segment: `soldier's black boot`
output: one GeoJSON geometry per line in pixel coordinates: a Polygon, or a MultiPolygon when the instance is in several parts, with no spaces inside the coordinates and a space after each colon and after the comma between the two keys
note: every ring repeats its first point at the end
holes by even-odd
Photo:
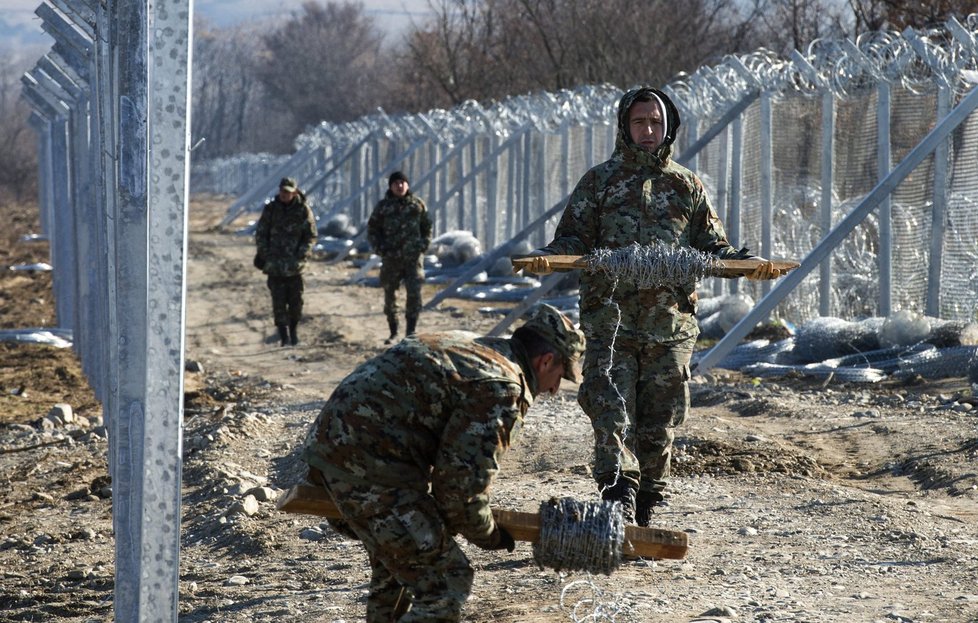
{"type": "Polygon", "coordinates": [[[601,496],[603,500],[612,502],[616,501],[620,502],[624,522],[627,524],[635,524],[635,515],[636,493],[631,483],[621,477],[614,484],[600,485],[601,496]]]}
{"type": "Polygon", "coordinates": [[[289,324],[289,333],[291,345],[296,346],[299,342],[297,335],[297,324],[298,323],[294,322],[289,324]]]}
{"type": "Polygon", "coordinates": [[[406,316],[406,335],[410,336],[415,334],[416,326],[418,320],[417,316],[406,316]]]}
{"type": "Polygon", "coordinates": [[[289,340],[288,327],[285,325],[277,325],[278,332],[280,337],[281,346],[286,346],[289,344],[289,340]]]}
{"type": "Polygon", "coordinates": [[[385,340],[385,344],[389,344],[393,343],[397,335],[398,329],[398,324],[396,318],[388,317],[388,323],[390,331],[389,339],[385,340]]]}
{"type": "Polygon", "coordinates": [[[636,497],[636,512],[635,514],[636,524],[641,527],[648,527],[651,521],[655,506],[664,500],[661,492],[657,491],[639,491],[636,497]]]}

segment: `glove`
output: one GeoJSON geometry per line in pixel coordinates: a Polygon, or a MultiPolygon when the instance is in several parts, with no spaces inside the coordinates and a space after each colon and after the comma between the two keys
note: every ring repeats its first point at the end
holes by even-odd
{"type": "Polygon", "coordinates": [[[511,534],[504,528],[497,524],[493,532],[490,536],[489,545],[483,548],[486,550],[500,550],[505,549],[510,553],[514,552],[515,548],[515,541],[511,534]]]}
{"type": "Polygon", "coordinates": [[[253,262],[254,267],[260,270],[264,268],[266,261],[264,257],[260,254],[256,252],[253,262]]]}
{"type": "Polygon", "coordinates": [[[762,261],[762,263],[750,273],[744,276],[749,280],[769,280],[777,278],[781,275],[781,271],[774,267],[773,263],[770,261],[760,257],[753,258],[762,261]]]}
{"type": "Polygon", "coordinates": [[[541,275],[553,272],[549,261],[545,256],[550,254],[541,250],[535,250],[526,257],[533,256],[532,260],[523,270],[541,275]]]}

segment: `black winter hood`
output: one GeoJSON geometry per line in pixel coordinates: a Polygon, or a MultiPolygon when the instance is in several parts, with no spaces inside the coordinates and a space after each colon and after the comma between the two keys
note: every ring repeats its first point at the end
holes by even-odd
{"type": "Polygon", "coordinates": [[[656,152],[662,154],[664,149],[672,145],[675,140],[677,131],[680,124],[680,117],[678,109],[669,97],[661,90],[649,87],[642,87],[627,91],[619,101],[617,117],[618,117],[618,131],[626,146],[634,147],[635,143],[631,139],[628,127],[628,112],[633,103],[637,101],[659,101],[665,115],[665,131],[663,141],[656,152]]]}

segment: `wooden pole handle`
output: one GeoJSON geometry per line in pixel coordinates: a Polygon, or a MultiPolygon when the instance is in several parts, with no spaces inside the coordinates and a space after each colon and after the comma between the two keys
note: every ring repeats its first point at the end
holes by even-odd
{"type": "MultiPolygon", "coordinates": [[[[622,553],[626,555],[662,559],[681,559],[685,557],[688,547],[688,536],[684,532],[627,525],[625,529],[625,540],[622,553]]],[[[277,503],[278,509],[284,512],[314,515],[329,518],[340,519],[341,515],[334,502],[323,488],[305,484],[293,486],[277,503]]],[[[493,509],[493,517],[502,526],[517,540],[534,542],[539,538],[540,528],[540,514],[533,513],[493,509]]]]}
{"type": "MultiPolygon", "coordinates": [[[[753,258],[749,259],[721,259],[721,273],[716,276],[729,277],[739,277],[747,275],[767,260],[753,258]]],[[[583,268],[587,268],[586,256],[570,255],[547,255],[546,257],[553,271],[564,271],[583,268]]],[[[770,260],[776,269],[780,270],[782,276],[791,270],[801,265],[797,262],[784,260],[770,260]]],[[[528,267],[535,258],[541,256],[527,256],[523,257],[515,257],[511,260],[515,271],[523,270],[528,267]]]]}

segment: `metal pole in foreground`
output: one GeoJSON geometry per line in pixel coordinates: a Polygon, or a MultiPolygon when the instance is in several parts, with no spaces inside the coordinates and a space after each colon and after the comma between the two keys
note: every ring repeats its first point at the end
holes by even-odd
{"type": "Polygon", "coordinates": [[[181,444],[187,196],[188,192],[190,51],[192,0],[129,0],[109,4],[111,45],[117,46],[117,101],[119,105],[118,175],[114,188],[118,201],[115,223],[117,295],[115,299],[117,321],[115,349],[118,359],[118,397],[111,418],[113,517],[116,539],[115,621],[121,622],[177,621],[180,535],[181,444]]]}

